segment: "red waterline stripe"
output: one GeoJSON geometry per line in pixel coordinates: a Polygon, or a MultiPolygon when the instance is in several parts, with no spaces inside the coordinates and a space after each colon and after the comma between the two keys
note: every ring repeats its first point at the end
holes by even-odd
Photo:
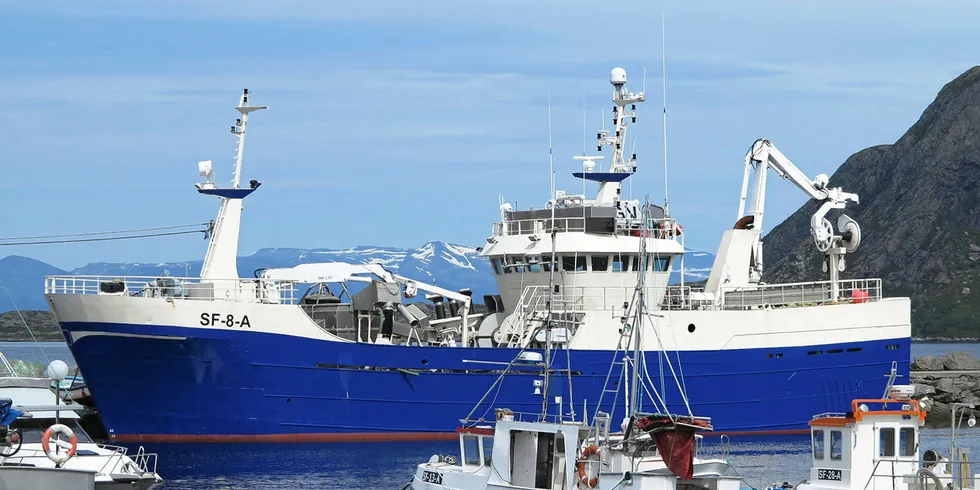
{"type": "MultiPolygon", "coordinates": [[[[318,433],[296,434],[210,435],[128,434],[110,435],[110,439],[117,442],[146,442],[153,443],[176,442],[221,443],[240,443],[263,442],[277,443],[314,442],[380,442],[456,440],[460,434],[456,432],[387,432],[383,433],[318,433]]],[[[794,429],[788,430],[726,431],[722,432],[706,431],[700,433],[705,436],[738,435],[788,435],[809,434],[809,429],[794,429]]]]}

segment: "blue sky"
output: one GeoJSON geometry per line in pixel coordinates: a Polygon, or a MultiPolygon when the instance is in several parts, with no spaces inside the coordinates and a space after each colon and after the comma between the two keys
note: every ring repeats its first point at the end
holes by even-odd
{"type": "MultiPolygon", "coordinates": [[[[632,179],[632,196],[661,204],[664,198],[660,68],[660,14],[667,18],[669,207],[685,226],[689,248],[714,251],[722,230],[735,223],[744,152],[757,137],[768,137],[808,174],[831,173],[851,154],[868,146],[896,141],[946,82],[977,63],[979,10],[974,2],[944,2],[941,7],[910,1],[738,2],[425,1],[273,2],[50,0],[1,4],[0,89],[5,107],[0,113],[3,236],[85,232],[204,222],[215,217],[217,201],[194,193],[198,160],[213,159],[218,179],[229,180],[235,139],[228,132],[241,88],[250,88],[254,102],[271,106],[251,120],[243,177],[265,184],[246,201],[241,252],[271,247],[419,246],[431,240],[481,245],[498,213],[498,195],[523,207],[544,205],[549,195],[547,90],[552,94],[554,150],[559,189],[580,190],[581,182],[571,177],[583,148],[583,99],[590,147],[602,105],[609,106],[608,70],[620,64],[628,68],[631,89],[640,90],[645,66],[649,98],[635,127],[641,172],[632,179]]],[[[164,261],[202,258],[207,242],[188,236],[91,244],[7,247],[0,254],[25,254],[68,269],[93,261],[164,261]]],[[[805,196],[789,183],[770,179],[766,228],[771,228],[805,201],[805,196]]]]}

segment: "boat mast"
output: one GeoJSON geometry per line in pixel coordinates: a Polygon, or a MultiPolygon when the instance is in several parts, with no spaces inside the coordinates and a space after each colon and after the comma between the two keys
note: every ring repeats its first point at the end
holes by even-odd
{"type": "Polygon", "coordinates": [[[551,269],[549,277],[549,295],[547,303],[547,317],[545,321],[546,337],[544,360],[545,364],[542,394],[542,406],[541,421],[547,422],[547,413],[551,359],[551,345],[552,337],[551,326],[554,295],[554,271],[556,235],[555,219],[556,195],[554,191],[555,185],[555,177],[553,161],[552,121],[551,114],[550,88],[549,90],[548,100],[549,144],[549,162],[551,170],[552,201],[551,210],[551,245],[552,249],[551,258],[551,269]]]}
{"type": "Polygon", "coordinates": [[[645,280],[647,273],[647,261],[646,244],[649,219],[649,205],[648,198],[646,198],[641,213],[642,218],[640,244],[640,268],[637,279],[637,291],[633,329],[633,357],[634,365],[632,375],[632,383],[630,391],[630,419],[639,411],[638,402],[640,375],[642,361],[641,356],[641,331],[643,323],[643,313],[645,305],[645,280]]]}
{"type": "Polygon", "coordinates": [[[216,219],[201,273],[201,279],[230,279],[238,277],[237,264],[238,245],[243,199],[258,187],[258,181],[252,181],[247,189],[240,188],[241,171],[245,138],[249,113],[257,110],[266,109],[268,106],[251,106],[248,101],[249,93],[245,88],[236,109],[242,115],[231,128],[231,132],[237,137],[237,143],[232,188],[217,188],[212,179],[211,161],[198,162],[200,174],[207,182],[196,184],[199,193],[219,197],[222,202],[216,219]]]}

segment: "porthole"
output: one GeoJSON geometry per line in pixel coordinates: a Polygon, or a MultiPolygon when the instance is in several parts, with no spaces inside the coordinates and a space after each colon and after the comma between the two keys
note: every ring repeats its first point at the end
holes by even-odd
{"type": "Polygon", "coordinates": [[[421,359],[421,361],[420,361],[422,365],[427,365],[428,361],[427,359],[421,359]]]}
{"type": "Polygon", "coordinates": [[[692,333],[696,330],[696,326],[692,323],[693,324],[689,324],[687,328],[688,332],[692,333]]]}

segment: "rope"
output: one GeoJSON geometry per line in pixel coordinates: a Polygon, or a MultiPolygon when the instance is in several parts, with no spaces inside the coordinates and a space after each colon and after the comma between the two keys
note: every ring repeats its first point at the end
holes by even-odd
{"type": "Polygon", "coordinates": [[[203,233],[207,233],[207,230],[190,230],[184,231],[146,234],[115,237],[90,238],[80,239],[49,240],[39,241],[31,241],[9,242],[0,243],[0,246],[34,245],[93,242],[119,240],[143,238],[179,235],[203,233]]]}
{"type": "Polygon", "coordinates": [[[50,364],[50,360],[37,340],[32,330],[23,315],[20,309],[16,305],[11,294],[1,280],[0,283],[0,288],[2,288],[14,309],[25,326],[42,355],[45,359],[47,364],[50,364]]]}
{"type": "Polygon", "coordinates": [[[178,225],[135,229],[114,231],[54,235],[30,236],[16,237],[0,238],[0,241],[23,240],[29,240],[78,237],[121,234],[126,233],[138,233],[154,231],[169,230],[184,228],[204,226],[209,226],[209,223],[202,223],[198,224],[178,225]]]}

